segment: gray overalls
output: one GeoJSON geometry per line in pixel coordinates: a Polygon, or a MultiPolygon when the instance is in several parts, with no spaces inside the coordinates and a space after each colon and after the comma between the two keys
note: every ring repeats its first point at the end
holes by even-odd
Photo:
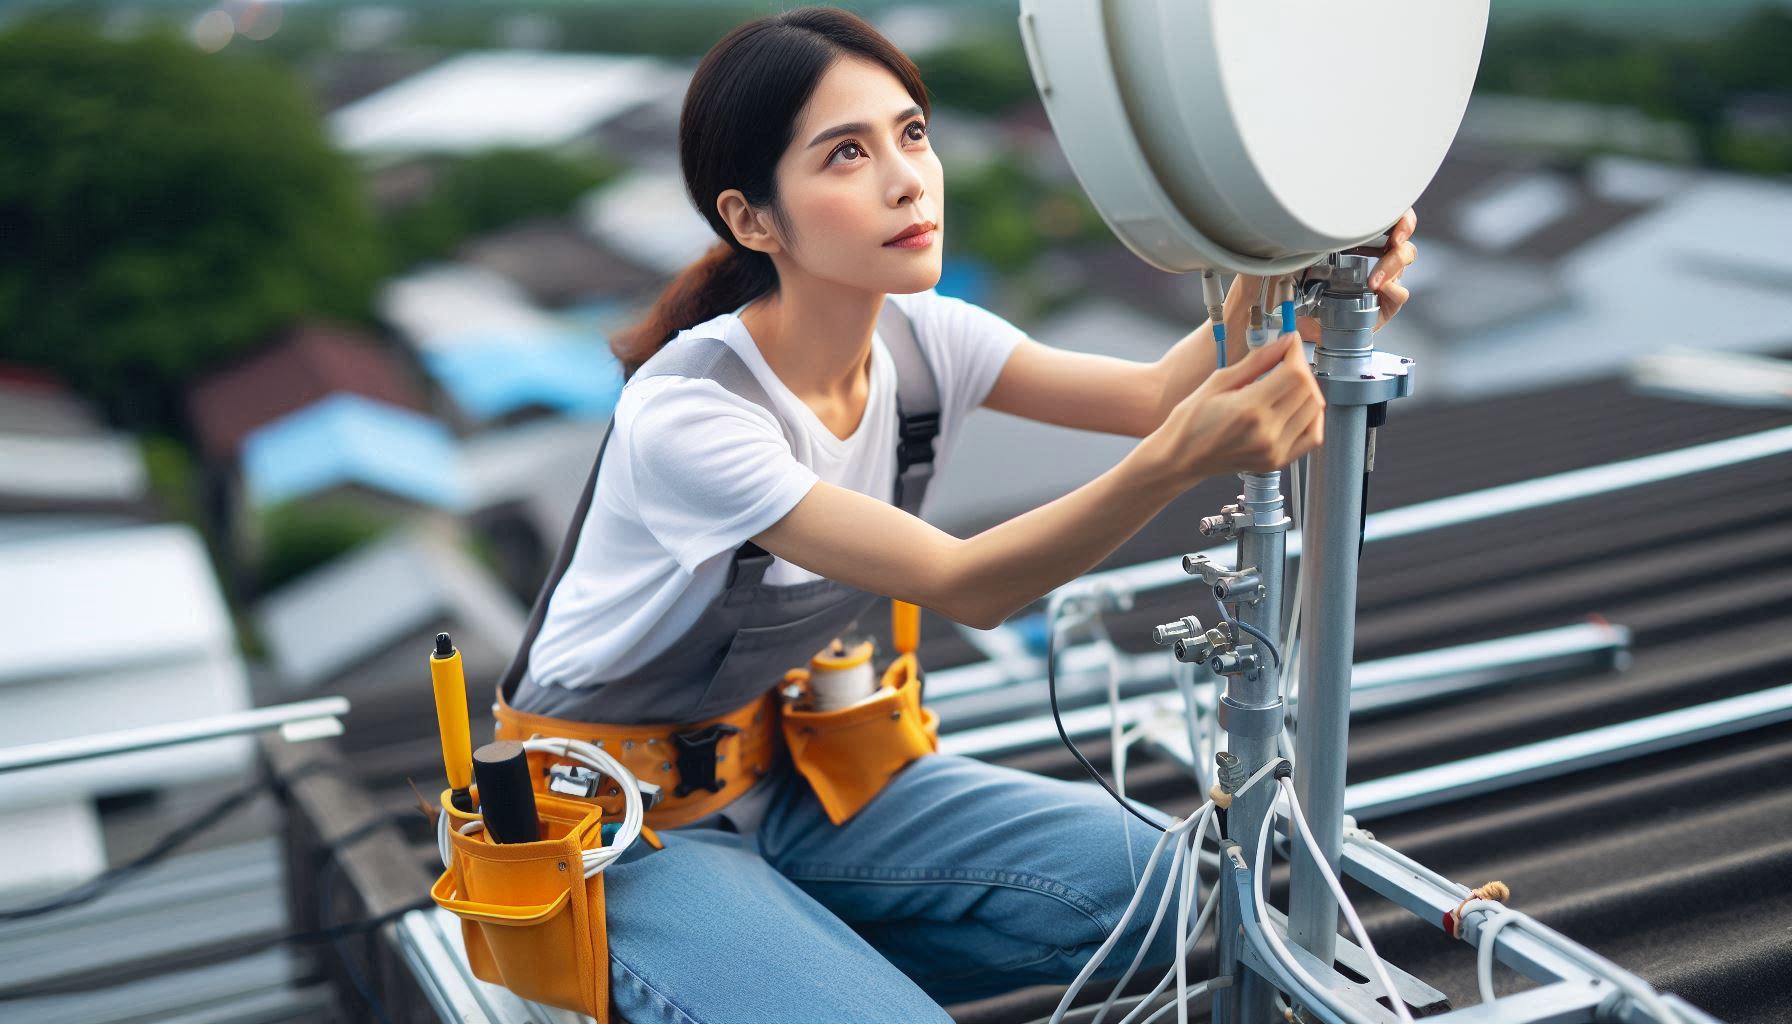
{"type": "MultiPolygon", "coordinates": [[[[761,582],[774,556],[750,541],[735,550],[724,587],[688,630],[656,657],[624,678],[576,688],[541,685],[528,675],[528,659],[554,590],[567,569],[591,503],[611,430],[607,431],[566,536],[532,610],[523,641],[499,683],[506,702],[517,711],[585,722],[624,724],[695,722],[730,712],[760,698],[794,668],[852,626],[881,596],[824,578],[784,587],[761,582]]],[[[940,415],[937,385],[907,316],[886,298],[877,326],[896,368],[898,432],[894,504],[916,516],[930,481],[940,415]]],[[[722,340],[705,337],[662,349],[639,368],[635,377],[675,376],[708,379],[772,412],[789,439],[793,432],[747,364],[722,340]]],[[[741,832],[751,831],[771,791],[790,768],[787,755],[776,769],[720,811],[741,832]]],[[[710,816],[686,827],[713,824],[710,816]]]]}

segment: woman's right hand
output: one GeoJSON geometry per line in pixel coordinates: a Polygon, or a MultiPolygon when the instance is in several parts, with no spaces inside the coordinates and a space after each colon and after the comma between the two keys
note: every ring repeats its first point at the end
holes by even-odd
{"type": "Polygon", "coordinates": [[[1183,490],[1208,477],[1246,472],[1266,472],[1279,469],[1322,445],[1324,399],[1296,335],[1289,332],[1254,351],[1238,363],[1215,371],[1193,392],[1176,405],[1162,425],[1142,442],[1153,447],[1154,458],[1183,490]]]}

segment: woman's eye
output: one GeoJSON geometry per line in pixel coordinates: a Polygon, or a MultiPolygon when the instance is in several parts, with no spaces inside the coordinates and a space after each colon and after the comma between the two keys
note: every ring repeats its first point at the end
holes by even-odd
{"type": "Polygon", "coordinates": [[[919,129],[919,135],[911,135],[911,141],[922,141],[927,137],[928,133],[927,127],[923,122],[912,122],[909,126],[910,129],[919,129]]]}
{"type": "Polygon", "coordinates": [[[862,153],[862,150],[857,143],[850,142],[843,145],[834,152],[833,156],[836,158],[849,150],[853,151],[856,153],[862,153]]]}

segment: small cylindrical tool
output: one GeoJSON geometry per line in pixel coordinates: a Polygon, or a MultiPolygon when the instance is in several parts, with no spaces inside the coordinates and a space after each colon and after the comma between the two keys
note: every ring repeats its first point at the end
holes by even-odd
{"type": "Polygon", "coordinates": [[[493,842],[501,844],[533,842],[541,838],[526,752],[519,742],[505,740],[485,744],[473,752],[472,764],[480,795],[480,808],[486,832],[493,842]]]}
{"type": "Polygon", "coordinates": [[[471,813],[473,806],[468,788],[472,783],[473,770],[468,709],[462,659],[447,632],[437,634],[430,662],[431,677],[446,772],[455,808],[471,813]]]}
{"type": "Polygon", "coordinates": [[[827,711],[846,707],[870,698],[880,688],[872,665],[873,645],[868,639],[850,647],[837,638],[827,650],[812,657],[810,664],[809,692],[812,711],[827,711]]]}

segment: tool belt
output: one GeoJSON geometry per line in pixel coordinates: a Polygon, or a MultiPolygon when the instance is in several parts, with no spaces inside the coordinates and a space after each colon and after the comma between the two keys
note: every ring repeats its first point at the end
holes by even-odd
{"type": "Polygon", "coordinates": [[[468,961],[475,978],[505,986],[522,998],[587,1014],[603,1024],[609,1021],[609,960],[602,873],[584,878],[581,852],[602,845],[602,810],[588,802],[538,794],[536,804],[542,839],[532,843],[494,844],[482,829],[466,835],[459,826],[479,818],[454,808],[450,792],[442,792],[442,813],[450,815],[452,861],[430,890],[434,901],[460,918],[468,961]]]}
{"type": "Polygon", "coordinates": [[[903,653],[889,666],[876,693],[868,699],[846,707],[825,711],[801,710],[801,694],[810,674],[799,668],[786,675],[786,695],[781,714],[782,731],[796,768],[806,777],[833,824],[842,825],[878,794],[897,772],[915,759],[938,750],[938,714],[922,706],[920,670],[914,653],[903,653]]]}
{"type": "MultiPolygon", "coordinates": [[[[495,738],[521,741],[535,736],[571,738],[597,745],[623,764],[643,785],[644,797],[651,805],[644,816],[648,828],[673,828],[700,819],[724,807],[771,770],[783,738],[777,726],[779,708],[776,691],[769,690],[758,699],[731,712],[694,723],[615,725],[528,714],[510,707],[500,691],[495,707],[495,738]]],[[[612,820],[619,820],[624,806],[620,789],[607,779],[588,798],[603,808],[612,820]]],[[[551,755],[531,751],[529,761],[537,791],[552,792],[549,769],[557,760],[551,755]]]]}
{"type": "MultiPolygon", "coordinates": [[[[803,668],[790,671],[782,684],[737,710],[691,724],[610,725],[528,714],[509,707],[500,691],[495,707],[496,739],[524,740],[536,736],[564,736],[601,746],[640,779],[651,806],[644,817],[649,828],[666,829],[693,822],[725,807],[771,769],[780,749],[788,749],[795,767],[808,780],[834,824],[844,823],[875,796],[898,770],[918,757],[938,750],[938,715],[921,706],[920,671],[913,653],[899,656],[885,672],[879,691],[868,700],[843,708],[821,712],[798,710],[809,675],[803,668]]],[[[615,820],[623,813],[620,789],[606,779],[588,798],[615,820]]],[[[548,769],[556,762],[552,755],[532,751],[529,755],[536,790],[558,796],[548,769]]]]}

